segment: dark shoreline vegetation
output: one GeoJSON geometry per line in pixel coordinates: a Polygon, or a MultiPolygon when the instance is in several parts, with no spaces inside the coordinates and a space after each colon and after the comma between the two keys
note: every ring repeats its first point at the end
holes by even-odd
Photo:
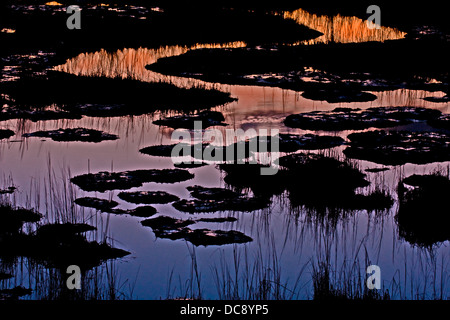
{"type": "Polygon", "coordinates": [[[183,89],[167,83],[147,83],[136,80],[115,78],[77,76],[61,72],[49,71],[46,77],[24,77],[17,81],[0,83],[0,93],[9,96],[5,102],[8,106],[4,107],[0,117],[0,121],[9,119],[24,118],[32,121],[53,119],[79,119],[83,116],[98,117],[105,117],[131,115],[140,115],[162,110],[172,109],[186,111],[205,109],[225,104],[234,100],[229,94],[212,89],[200,88],[183,89]],[[53,110],[47,107],[53,105],[57,105],[53,110]],[[25,91],[28,95],[22,95],[25,91]]]}
{"type": "MultiPolygon", "coordinates": [[[[277,46],[274,52],[271,47],[260,49],[253,48],[215,49],[200,49],[191,51],[179,56],[163,58],[146,67],[150,70],[165,74],[195,78],[207,81],[231,84],[272,86],[299,91],[313,92],[303,97],[318,97],[312,94],[318,90],[350,92],[353,96],[361,90],[380,91],[404,88],[410,89],[448,92],[448,73],[443,67],[447,62],[448,42],[425,40],[421,43],[406,40],[392,40],[381,43],[318,44],[311,46],[277,46]],[[428,83],[427,78],[435,78],[443,83],[428,83]],[[394,54],[399,56],[382,59],[379,58],[394,54]],[[307,70],[309,68],[315,69],[314,74],[307,70]],[[315,81],[307,81],[311,78],[315,81]]],[[[330,102],[339,102],[331,95],[330,102]]],[[[371,101],[369,96],[360,101],[371,101]]]]}
{"type": "MultiPolygon", "coordinates": [[[[96,227],[83,223],[64,222],[42,223],[43,215],[33,210],[13,206],[3,199],[0,204],[0,214],[2,222],[0,226],[0,246],[1,270],[8,270],[9,265],[18,259],[27,259],[29,265],[34,269],[43,267],[50,272],[65,274],[68,266],[77,265],[84,274],[108,261],[130,255],[127,251],[113,247],[105,240],[100,242],[89,240],[85,233],[95,231],[96,227]]],[[[22,286],[17,286],[13,288],[5,288],[2,283],[0,293],[0,299],[16,299],[33,293],[42,294],[37,288],[26,288],[22,286]]],[[[69,294],[62,285],[53,292],[49,293],[55,299],[64,299],[64,294],[69,298],[75,299],[78,295],[83,299],[83,293],[69,294]]],[[[14,273],[0,272],[0,282],[14,277],[14,273]]]]}
{"type": "MultiPolygon", "coordinates": [[[[20,3],[32,4],[38,1],[13,1],[12,4],[18,5],[12,11],[7,1],[2,2],[1,19],[2,25],[16,29],[16,34],[0,35],[7,45],[3,50],[7,52],[14,48],[9,44],[14,44],[15,50],[25,50],[31,47],[56,49],[61,59],[76,54],[80,47],[87,51],[96,51],[101,48],[114,50],[124,47],[157,47],[161,45],[243,41],[258,43],[265,42],[270,43],[275,41],[292,42],[314,38],[321,34],[302,25],[262,11],[251,12],[244,8],[229,8],[218,6],[201,4],[189,6],[180,3],[171,5],[167,3],[158,1],[144,2],[131,1],[135,8],[118,3],[120,5],[110,7],[124,10],[125,14],[112,11],[107,7],[97,7],[92,9],[93,5],[86,3],[77,4],[83,9],[83,28],[74,32],[65,28],[67,16],[66,11],[55,12],[59,7],[51,7],[47,10],[38,9],[32,14],[25,15],[26,9],[20,7],[20,3]],[[64,38],[64,46],[59,42],[64,38]],[[157,7],[163,10],[150,10],[157,7]],[[60,24],[63,28],[54,28],[60,24]],[[97,23],[100,18],[102,23],[97,23]]],[[[69,6],[73,3],[61,1],[69,6]]]]}

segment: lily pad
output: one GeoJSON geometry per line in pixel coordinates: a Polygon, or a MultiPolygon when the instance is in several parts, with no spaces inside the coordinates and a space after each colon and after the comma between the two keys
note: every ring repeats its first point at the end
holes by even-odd
{"type": "Polygon", "coordinates": [[[175,156],[191,156],[198,152],[202,153],[204,149],[209,144],[198,144],[190,145],[182,143],[176,143],[178,144],[162,145],[155,145],[146,147],[139,150],[142,153],[153,156],[168,157],[172,157],[172,152],[174,147],[178,146],[181,152],[175,156]]]}
{"type": "Polygon", "coordinates": [[[187,170],[179,169],[152,169],[148,170],[138,170],[118,172],[106,172],[106,171],[93,174],[90,173],[77,176],[71,178],[71,182],[77,185],[85,191],[94,191],[105,192],[106,190],[123,189],[129,189],[135,187],[140,187],[144,183],[148,182],[167,183],[172,183],[184,181],[191,179],[195,176],[187,170]]]}
{"type": "Polygon", "coordinates": [[[175,129],[182,128],[190,129],[194,129],[195,122],[201,122],[202,128],[206,128],[212,126],[226,126],[227,124],[222,122],[226,120],[221,112],[213,111],[202,111],[197,114],[193,115],[186,115],[186,114],[153,121],[154,124],[162,126],[167,126],[175,129]]]}
{"type": "Polygon", "coordinates": [[[184,239],[190,242],[196,246],[220,245],[232,244],[241,243],[245,243],[253,241],[252,238],[246,235],[241,232],[233,230],[226,231],[220,230],[198,229],[192,230],[188,228],[184,228],[180,233],[182,233],[184,239]]]}
{"type": "Polygon", "coordinates": [[[117,202],[112,200],[108,200],[91,197],[84,197],[82,198],[78,198],[74,200],[75,203],[81,206],[94,208],[101,211],[107,211],[119,205],[118,204],[117,202]]]}
{"type": "Polygon", "coordinates": [[[191,162],[193,163],[182,162],[180,163],[174,163],[174,165],[176,168],[187,169],[197,168],[202,167],[208,165],[208,164],[203,162],[199,163],[191,162]]]}
{"type": "Polygon", "coordinates": [[[232,199],[222,200],[182,200],[175,202],[172,204],[177,210],[185,212],[194,213],[207,212],[226,211],[226,210],[247,212],[264,209],[268,207],[270,203],[267,199],[261,198],[240,196],[240,197],[232,199]]]}
{"type": "Polygon", "coordinates": [[[370,93],[357,90],[345,89],[308,89],[303,92],[302,95],[304,98],[313,100],[326,101],[329,103],[352,102],[364,102],[373,101],[377,99],[376,95],[370,93]]]}
{"type": "Polygon", "coordinates": [[[46,131],[38,131],[36,132],[23,134],[23,137],[45,137],[50,138],[55,141],[67,142],[70,141],[97,142],[100,142],[106,140],[114,140],[118,139],[118,135],[109,134],[98,130],[81,128],[75,128],[73,129],[69,128],[67,129],[62,129],[46,131]]]}
{"type": "Polygon", "coordinates": [[[195,223],[195,221],[191,220],[185,220],[177,219],[166,216],[159,216],[159,217],[148,219],[140,222],[144,226],[150,227],[155,231],[162,230],[160,231],[167,230],[174,230],[181,229],[195,223]]]}
{"type": "Polygon", "coordinates": [[[205,200],[221,200],[234,199],[239,198],[240,194],[231,190],[223,188],[208,188],[197,185],[193,186],[185,188],[190,192],[192,196],[198,199],[205,200]]]}
{"type": "Polygon", "coordinates": [[[138,217],[148,217],[152,216],[157,213],[157,209],[151,206],[140,206],[138,207],[134,208],[136,209],[127,210],[126,214],[127,214],[138,217]]]}
{"type": "Polygon", "coordinates": [[[117,196],[121,199],[131,203],[141,203],[146,204],[161,203],[163,204],[173,202],[180,199],[176,196],[163,191],[139,191],[137,192],[120,192],[117,196]]]}
{"type": "Polygon", "coordinates": [[[197,246],[202,245],[206,246],[209,245],[220,245],[236,243],[245,243],[253,240],[251,238],[240,232],[232,230],[228,231],[219,230],[199,229],[193,230],[187,227],[195,223],[195,220],[182,220],[164,216],[145,220],[140,223],[145,226],[151,227],[156,237],[169,239],[173,240],[184,239],[197,246]]]}
{"type": "Polygon", "coordinates": [[[294,152],[300,150],[314,150],[331,148],[342,145],[345,141],[341,137],[333,136],[323,136],[312,134],[297,135],[295,134],[279,134],[272,137],[270,136],[259,136],[249,139],[250,145],[255,139],[257,144],[258,149],[253,151],[259,151],[259,144],[266,145],[266,151],[272,151],[272,142],[278,142],[278,147],[280,152],[294,152]]]}

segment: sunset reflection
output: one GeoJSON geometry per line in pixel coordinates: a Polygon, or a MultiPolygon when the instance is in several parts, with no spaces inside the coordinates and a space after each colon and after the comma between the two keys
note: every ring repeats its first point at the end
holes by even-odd
{"type": "Polygon", "coordinates": [[[338,15],[332,17],[324,15],[320,16],[308,12],[302,9],[300,9],[290,12],[284,12],[284,19],[293,19],[298,23],[323,33],[323,35],[317,38],[300,42],[299,44],[311,44],[337,42],[340,43],[351,43],[373,41],[377,41],[394,40],[404,38],[406,33],[393,28],[381,26],[381,29],[369,29],[365,20],[355,17],[350,17],[338,15]]]}
{"type": "Polygon", "coordinates": [[[163,46],[156,49],[143,48],[118,50],[112,53],[103,49],[97,52],[91,53],[83,53],[69,60],[65,64],[54,67],[54,70],[85,76],[103,76],[111,78],[129,78],[149,82],[157,82],[161,81],[166,82],[173,83],[181,87],[190,87],[195,84],[194,80],[164,75],[147,70],[144,66],[154,63],[161,58],[176,56],[183,54],[190,50],[209,48],[237,48],[246,46],[245,42],[239,41],[222,44],[196,44],[192,46],[163,46]]]}

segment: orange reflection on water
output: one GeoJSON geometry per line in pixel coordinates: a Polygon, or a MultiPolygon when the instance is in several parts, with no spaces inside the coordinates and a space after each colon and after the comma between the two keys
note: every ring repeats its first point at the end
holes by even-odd
{"type": "Polygon", "coordinates": [[[163,46],[156,49],[143,48],[118,50],[112,53],[102,50],[92,53],[83,53],[71,59],[67,60],[65,64],[57,66],[53,70],[61,71],[77,75],[90,76],[103,76],[113,78],[127,78],[136,79],[141,81],[154,82],[162,81],[172,83],[182,87],[189,87],[195,84],[196,80],[163,75],[158,73],[147,70],[144,66],[154,63],[161,58],[176,56],[183,54],[190,50],[206,48],[232,48],[245,47],[247,43],[240,41],[221,44],[197,44],[190,46],[163,46]]]}
{"type": "Polygon", "coordinates": [[[312,29],[322,32],[324,34],[317,38],[300,42],[297,44],[311,44],[335,42],[343,43],[377,41],[394,40],[404,38],[406,33],[394,28],[380,26],[382,27],[379,29],[370,29],[367,25],[367,21],[356,17],[352,17],[337,15],[332,17],[324,15],[320,16],[308,12],[302,9],[299,9],[291,12],[284,12],[283,15],[285,19],[291,19],[312,29]]]}

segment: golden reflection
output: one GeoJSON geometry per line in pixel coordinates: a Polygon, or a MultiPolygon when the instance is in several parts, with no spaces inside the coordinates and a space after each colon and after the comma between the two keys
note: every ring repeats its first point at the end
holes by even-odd
{"type": "Polygon", "coordinates": [[[171,83],[181,87],[191,87],[200,82],[193,79],[169,76],[147,70],[144,66],[154,63],[161,58],[176,56],[183,54],[190,50],[206,48],[237,48],[246,46],[245,42],[239,41],[230,43],[218,44],[196,44],[192,46],[163,46],[156,49],[143,48],[118,50],[112,53],[102,50],[92,53],[83,53],[71,59],[67,60],[65,64],[57,66],[53,69],[56,70],[77,75],[90,76],[103,76],[113,78],[117,77],[135,79],[148,82],[157,82],[161,81],[171,83]]]}
{"type": "Polygon", "coordinates": [[[52,1],[50,2],[45,3],[45,5],[50,6],[60,6],[64,5],[55,1],[52,1]]]}
{"type": "Polygon", "coordinates": [[[296,44],[311,44],[335,42],[343,43],[360,42],[393,40],[400,39],[405,37],[406,33],[394,28],[386,27],[381,26],[381,29],[370,29],[367,25],[367,21],[356,17],[352,17],[337,15],[332,17],[324,15],[320,16],[308,12],[302,9],[300,9],[290,12],[284,12],[282,16],[286,19],[293,19],[298,23],[323,33],[323,35],[317,38],[300,42],[296,44]]]}

